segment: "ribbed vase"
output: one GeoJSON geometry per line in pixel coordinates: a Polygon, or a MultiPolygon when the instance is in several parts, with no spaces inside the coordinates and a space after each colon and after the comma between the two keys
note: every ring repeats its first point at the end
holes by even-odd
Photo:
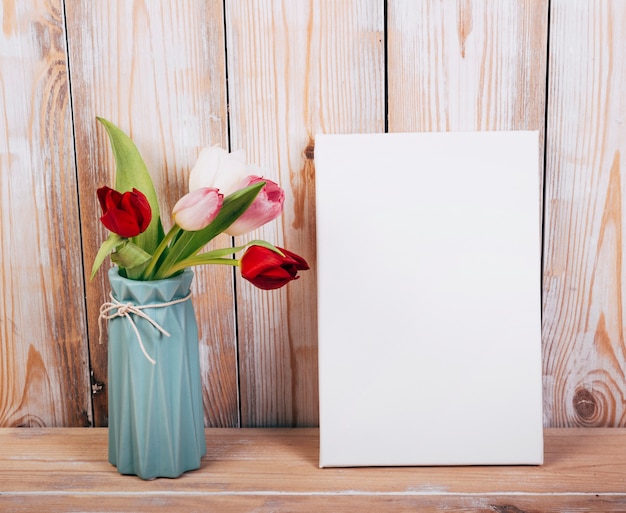
{"type": "Polygon", "coordinates": [[[194,272],[188,270],[170,279],[151,281],[130,280],[120,276],[117,268],[112,268],[108,274],[113,296],[112,316],[109,311],[108,342],[109,460],[121,474],[133,474],[145,479],[180,476],[183,472],[199,468],[201,458],[206,452],[200,372],[197,324],[191,300],[184,300],[189,294],[194,272]],[[164,334],[141,314],[147,316],[170,335],[164,334]],[[132,307],[138,307],[142,314],[133,313],[132,307]],[[157,306],[178,301],[168,306],[157,306]]]}

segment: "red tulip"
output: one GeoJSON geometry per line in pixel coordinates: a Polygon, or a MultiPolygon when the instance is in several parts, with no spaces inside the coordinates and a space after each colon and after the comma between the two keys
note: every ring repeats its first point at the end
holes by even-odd
{"type": "Polygon", "coordinates": [[[274,251],[263,246],[253,245],[248,248],[241,260],[241,272],[242,276],[258,288],[266,290],[276,289],[281,287],[291,281],[299,278],[297,272],[303,270],[308,270],[310,265],[301,257],[282,248],[277,248],[285,255],[282,256],[274,251]]]}
{"type": "Polygon", "coordinates": [[[150,223],[152,216],[150,205],[145,195],[140,191],[136,189],[122,193],[108,187],[102,187],[97,190],[97,194],[103,213],[101,220],[104,226],[112,232],[126,238],[134,237],[145,231],[150,223]]]}

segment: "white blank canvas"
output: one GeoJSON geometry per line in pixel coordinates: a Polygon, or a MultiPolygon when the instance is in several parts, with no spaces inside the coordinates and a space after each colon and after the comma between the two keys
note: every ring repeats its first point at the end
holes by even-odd
{"type": "Polygon", "coordinates": [[[540,464],[543,460],[540,294],[540,198],[537,131],[317,135],[315,149],[317,215],[320,412],[320,466],[348,466],[540,464]]]}

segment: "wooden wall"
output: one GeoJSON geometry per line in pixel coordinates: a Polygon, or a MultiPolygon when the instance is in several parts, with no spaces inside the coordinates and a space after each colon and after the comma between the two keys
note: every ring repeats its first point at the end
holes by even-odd
{"type": "Polygon", "coordinates": [[[91,282],[88,275],[95,252],[107,233],[99,224],[95,188],[111,183],[114,169],[106,135],[94,120],[98,114],[113,121],[132,136],[146,160],[166,212],[186,189],[186,176],[202,147],[215,144],[241,149],[287,190],[284,218],[254,233],[305,256],[314,269],[286,288],[273,292],[258,291],[225,267],[197,269],[194,300],[200,326],[206,422],[209,426],[310,426],[318,423],[315,258],[314,133],[527,129],[540,129],[544,219],[543,333],[545,426],[626,426],[626,345],[624,334],[623,192],[621,184],[626,165],[620,155],[626,148],[626,2],[619,0],[198,0],[2,0],[0,20],[0,426],[63,426],[106,425],[106,345],[98,345],[98,309],[108,290],[103,271],[91,282]]]}

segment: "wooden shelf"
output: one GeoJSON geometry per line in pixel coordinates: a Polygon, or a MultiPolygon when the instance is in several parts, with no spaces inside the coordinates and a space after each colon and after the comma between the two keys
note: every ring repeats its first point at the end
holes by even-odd
{"type": "Polygon", "coordinates": [[[582,511],[606,512],[626,512],[626,429],[546,429],[545,434],[545,463],[541,466],[352,468],[322,469],[318,468],[319,430],[312,429],[206,429],[208,451],[199,470],[187,473],[177,479],[142,480],[134,476],[122,476],[107,462],[107,430],[102,428],[0,428],[0,511],[130,511],[137,512],[150,511],[289,512],[400,512],[469,511],[499,513],[582,511]]]}

